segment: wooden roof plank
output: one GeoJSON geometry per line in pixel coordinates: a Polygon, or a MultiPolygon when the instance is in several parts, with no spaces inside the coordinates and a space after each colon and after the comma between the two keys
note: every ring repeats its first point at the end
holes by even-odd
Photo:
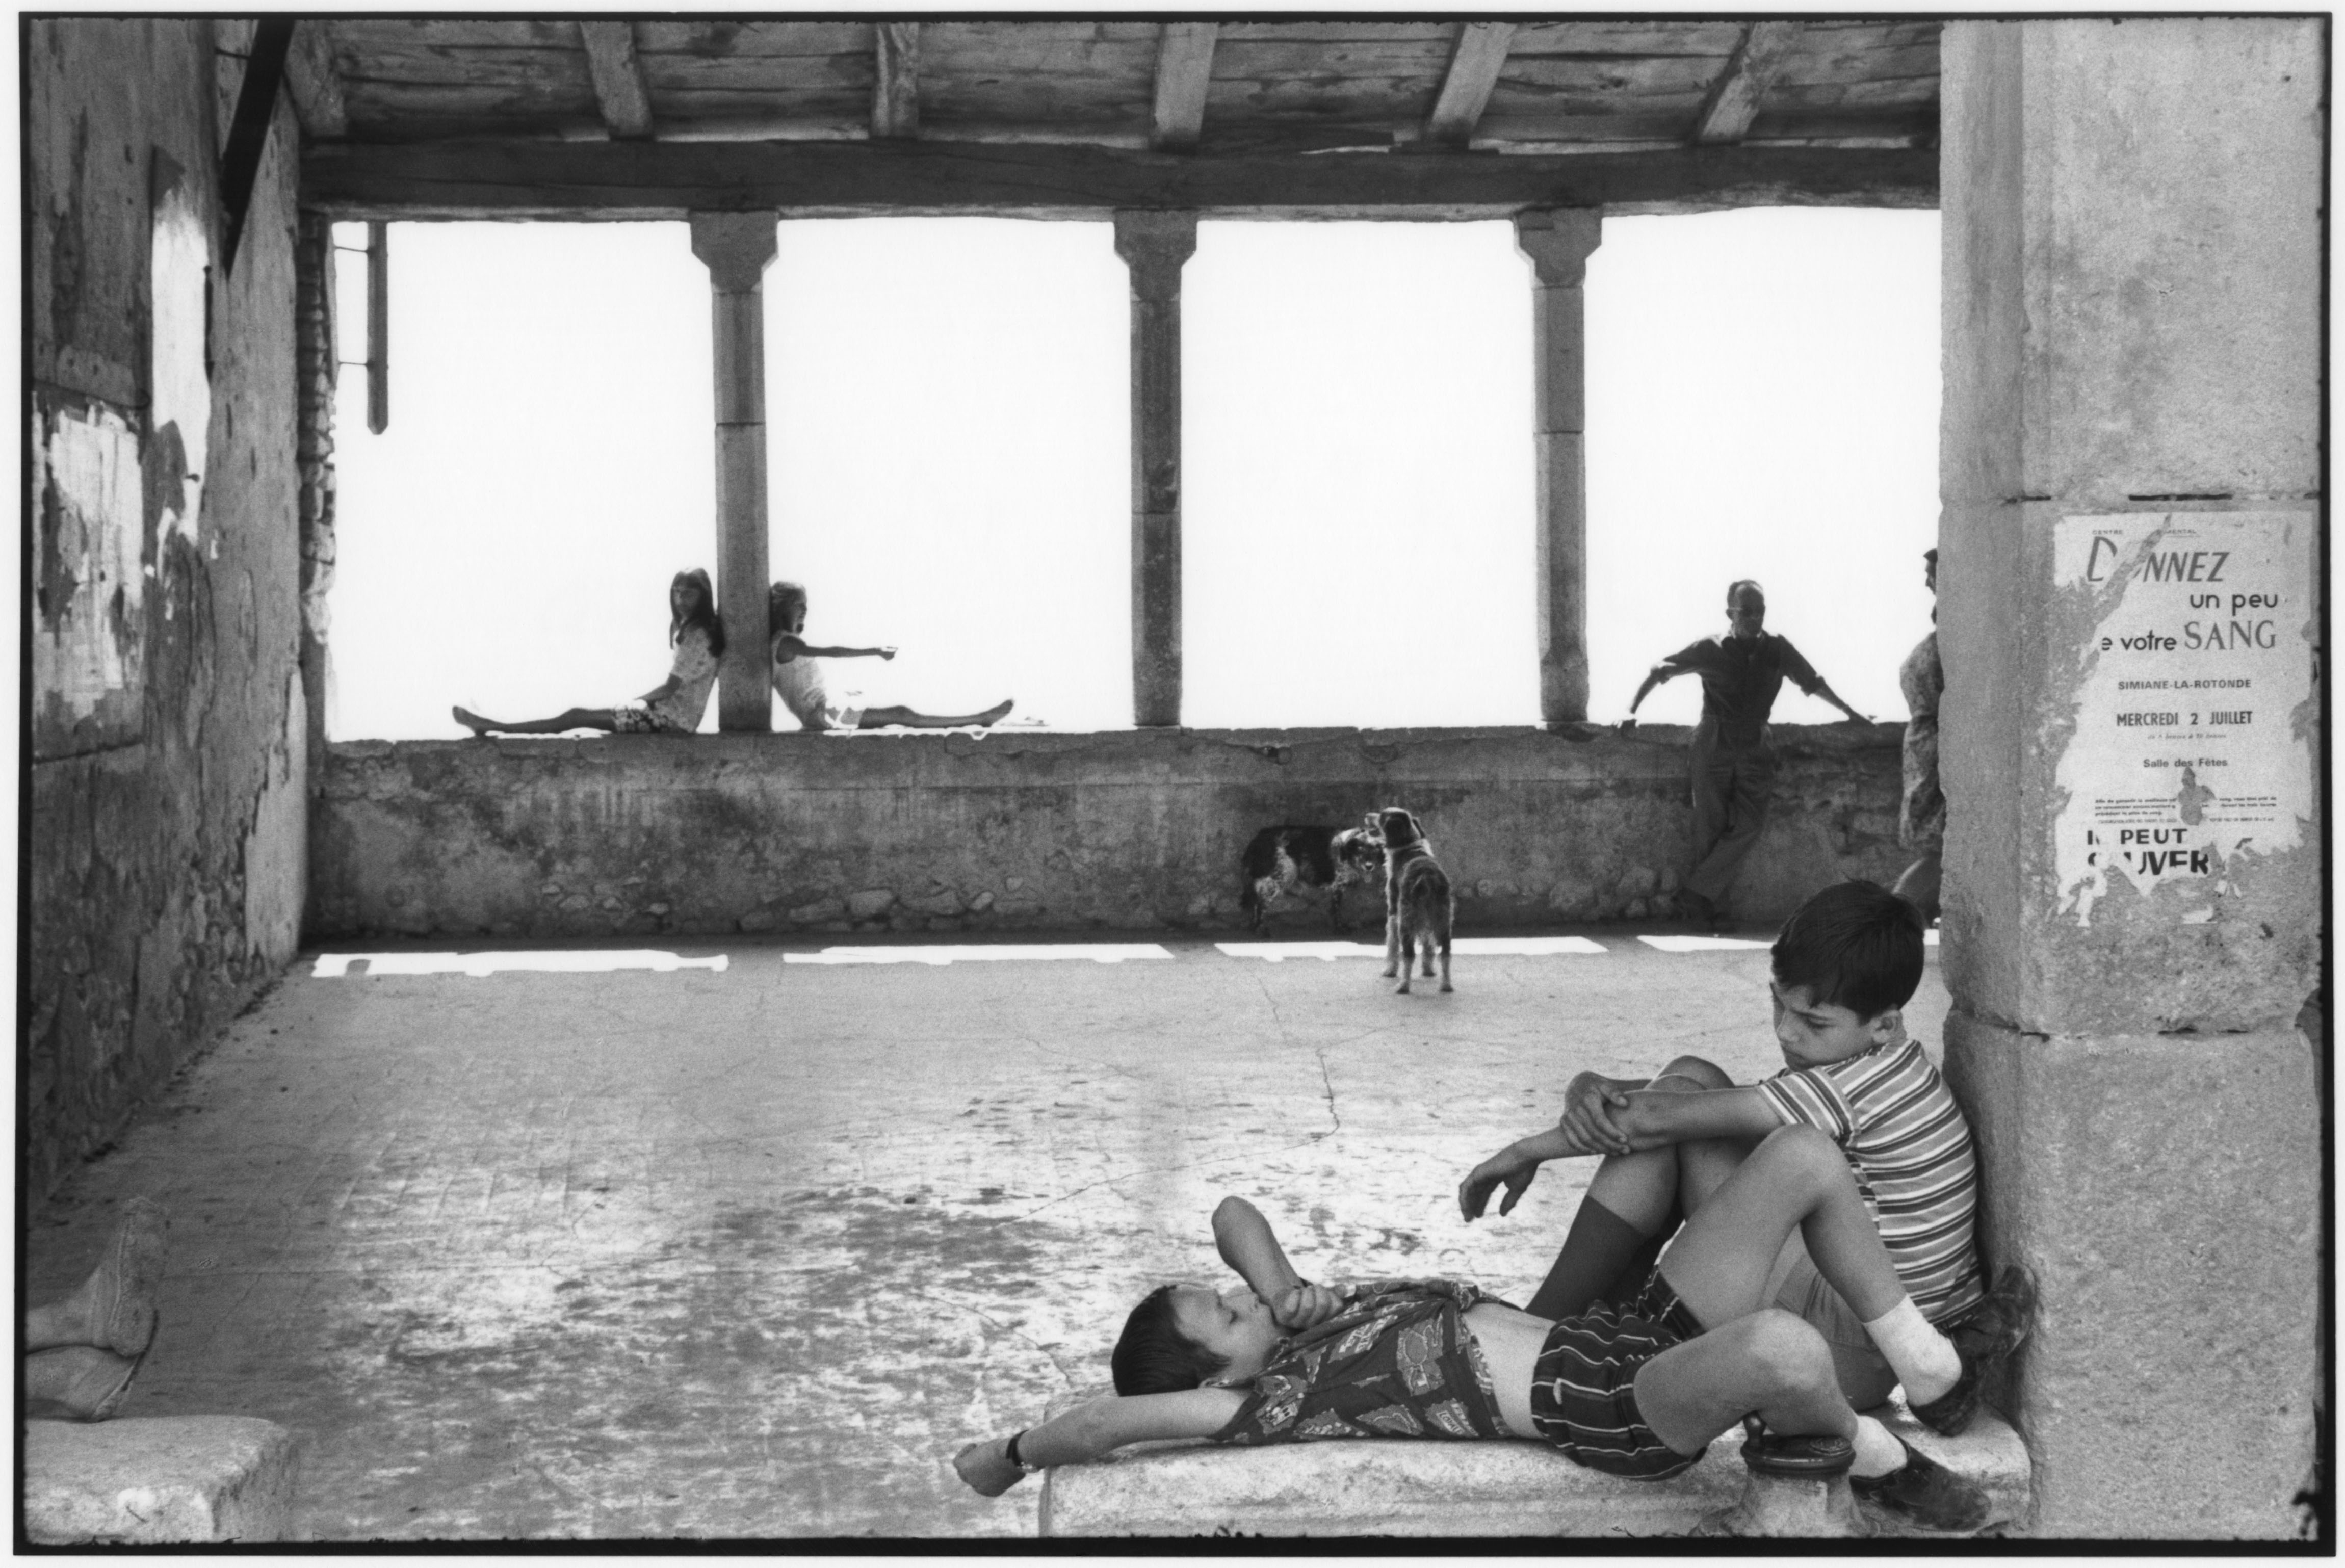
{"type": "Polygon", "coordinates": [[[287,82],[305,137],[338,138],[348,135],[349,119],[340,75],[324,20],[305,17],[297,24],[286,67],[287,82]]]}
{"type": "Polygon", "coordinates": [[[647,87],[634,49],[631,25],[625,21],[583,20],[578,23],[596,103],[604,122],[614,137],[644,137],[652,134],[652,116],[647,87]]]}
{"type": "Polygon", "coordinates": [[[1933,151],[1702,148],[1626,155],[1433,158],[1355,154],[1203,157],[1078,146],[1009,146],[941,142],[728,143],[497,141],[378,146],[320,143],[302,158],[303,206],[338,217],[663,218],[695,210],[777,210],[808,217],[953,212],[1100,217],[1120,207],[1178,208],[1254,217],[1436,218],[1501,216],[1531,206],[1587,206],[1684,211],[1752,205],[1934,206],[1938,158],[1933,151]]]}
{"type": "Polygon", "coordinates": [[[1162,25],[1156,63],[1151,123],[1151,143],[1162,150],[1181,150],[1194,147],[1202,136],[1219,28],[1213,23],[1169,23],[1162,25]]]}
{"type": "Polygon", "coordinates": [[[1690,139],[1699,146],[1738,142],[1749,129],[1759,105],[1784,59],[1800,39],[1798,22],[1761,21],[1749,25],[1731,58],[1710,90],[1696,118],[1690,139]]]}
{"type": "Polygon", "coordinates": [[[873,26],[873,54],[875,71],[870,126],[871,136],[883,138],[908,138],[919,136],[920,126],[920,23],[880,23],[873,26]]]}
{"type": "Polygon", "coordinates": [[[1510,23],[1467,22],[1460,24],[1456,47],[1424,132],[1427,141],[1461,147],[1470,140],[1506,62],[1515,28],[1510,23]]]}

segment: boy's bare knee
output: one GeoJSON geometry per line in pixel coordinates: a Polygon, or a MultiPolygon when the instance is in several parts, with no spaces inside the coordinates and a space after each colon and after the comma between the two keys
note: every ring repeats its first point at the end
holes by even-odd
{"type": "Polygon", "coordinates": [[[1679,1057],[1669,1063],[1656,1078],[1678,1078],[1690,1080],[1703,1089],[1726,1088],[1735,1087],[1731,1076],[1706,1059],[1689,1055],[1679,1057]]]}
{"type": "Polygon", "coordinates": [[[1795,1393],[1825,1384],[1836,1385],[1837,1376],[1829,1346],[1814,1328],[1794,1313],[1769,1306],[1751,1314],[1731,1325],[1744,1335],[1743,1348],[1752,1367],[1779,1395],[1795,1393]]]}

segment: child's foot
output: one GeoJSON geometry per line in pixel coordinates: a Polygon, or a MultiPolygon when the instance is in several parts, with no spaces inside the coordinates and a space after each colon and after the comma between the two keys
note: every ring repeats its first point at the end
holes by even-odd
{"type": "Polygon", "coordinates": [[[1006,700],[975,715],[975,722],[980,725],[990,725],[998,723],[1012,711],[1014,704],[1012,700],[1006,700]]]}
{"type": "Polygon", "coordinates": [[[26,1413],[30,1418],[95,1421],[107,1420],[120,1403],[144,1357],[126,1357],[89,1345],[69,1345],[31,1352],[24,1360],[26,1413]]]}
{"type": "Polygon", "coordinates": [[[1996,1274],[1992,1290],[1973,1315],[1946,1333],[1962,1366],[1955,1386],[1934,1401],[1909,1405],[1915,1418],[1943,1436],[1957,1436],[1969,1426],[1981,1401],[1981,1373],[2005,1361],[2025,1341],[2033,1327],[2036,1290],[2025,1268],[2008,1264],[1996,1274]]]}
{"type": "Polygon", "coordinates": [[[1904,1465],[1879,1477],[1849,1476],[1851,1488],[1862,1507],[1898,1531],[1939,1533],[1968,1533],[1986,1524],[1992,1502],[1982,1488],[1902,1443],[1907,1457],[1904,1465]]]}
{"type": "Polygon", "coordinates": [[[472,731],[476,738],[485,736],[493,726],[488,722],[462,706],[452,707],[452,713],[455,720],[472,731]]]}
{"type": "Polygon", "coordinates": [[[165,1265],[167,1219],[161,1204],[141,1196],[125,1204],[122,1219],[99,1265],[59,1309],[82,1342],[132,1359],[144,1353],[152,1340],[157,1318],[156,1300],[165,1265]]]}

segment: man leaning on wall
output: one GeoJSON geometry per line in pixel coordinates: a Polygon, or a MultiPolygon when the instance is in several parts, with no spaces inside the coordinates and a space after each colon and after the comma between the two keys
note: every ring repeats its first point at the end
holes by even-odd
{"type": "Polygon", "coordinates": [[[1728,586],[1726,604],[1729,632],[1701,639],[1656,663],[1638,689],[1621,731],[1634,730],[1636,710],[1655,686],[1689,673],[1700,676],[1704,701],[1690,748],[1694,867],[1676,896],[1679,914],[1718,929],[1725,926],[1725,894],[1764,825],[1777,761],[1768,723],[1773,703],[1787,675],[1808,695],[1822,697],[1856,723],[1869,722],[1838,696],[1787,638],[1763,631],[1766,605],[1763,592],[1754,581],[1740,580],[1728,586]]]}

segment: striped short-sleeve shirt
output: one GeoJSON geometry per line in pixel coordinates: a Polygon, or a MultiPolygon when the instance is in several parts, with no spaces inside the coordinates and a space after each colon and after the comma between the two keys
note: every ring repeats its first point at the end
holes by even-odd
{"type": "Polygon", "coordinates": [[[1934,1323],[1948,1321],[1971,1309],[1984,1295],[1974,1239],[1978,1174],[1970,1129],[1950,1090],[1916,1040],[1907,1039],[1818,1067],[1783,1070],[1758,1085],[1782,1122],[1815,1127],[1840,1145],[1903,1284],[1924,1317],[1934,1323]]]}

